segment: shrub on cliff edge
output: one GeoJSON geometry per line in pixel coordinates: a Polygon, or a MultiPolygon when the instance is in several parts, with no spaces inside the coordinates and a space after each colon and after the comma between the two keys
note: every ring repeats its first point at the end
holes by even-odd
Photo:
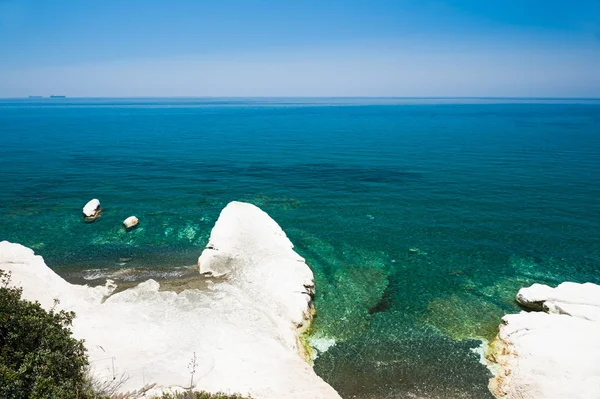
{"type": "MultiPolygon", "coordinates": [[[[136,394],[128,395],[111,394],[113,386],[99,383],[90,379],[87,373],[88,359],[83,342],[72,337],[70,327],[75,316],[74,312],[44,310],[39,303],[22,299],[22,288],[9,287],[10,275],[0,269],[0,399],[86,399],[139,398],[136,394]]],[[[165,394],[159,399],[252,399],[235,394],[212,394],[202,391],[188,391],[175,394],[165,394]]]]}
{"type": "Polygon", "coordinates": [[[46,311],[36,302],[31,302],[21,298],[22,289],[9,287],[10,276],[0,269],[0,397],[8,399],[86,399],[91,396],[88,390],[85,371],[88,362],[86,353],[82,342],[73,338],[69,328],[75,313],[55,310],[46,311]]]}

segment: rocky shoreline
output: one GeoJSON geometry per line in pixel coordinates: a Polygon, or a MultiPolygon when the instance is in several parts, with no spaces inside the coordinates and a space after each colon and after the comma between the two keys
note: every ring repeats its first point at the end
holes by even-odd
{"type": "Polygon", "coordinates": [[[311,270],[301,257],[294,252],[292,244],[278,225],[263,211],[251,204],[233,202],[224,208],[214,227],[208,246],[199,259],[200,269],[207,283],[207,289],[187,289],[180,292],[162,291],[158,282],[151,280],[117,293],[112,282],[94,288],[69,284],[54,272],[29,248],[3,241],[0,245],[0,268],[11,272],[13,285],[23,287],[23,298],[39,301],[46,310],[54,306],[54,298],[60,299],[59,308],[76,312],[77,316],[72,327],[74,336],[85,341],[94,375],[98,380],[123,379],[119,392],[133,391],[155,383],[146,396],[192,387],[210,392],[223,391],[250,395],[255,398],[339,398],[338,393],[313,372],[299,341],[299,333],[311,322],[314,284],[311,270]]]}
{"type": "Polygon", "coordinates": [[[566,282],[554,288],[545,285],[535,284],[518,292],[516,299],[522,306],[531,310],[504,316],[497,336],[490,344],[487,355],[494,377],[490,380],[489,389],[496,397],[508,399],[587,399],[600,397],[600,312],[600,286],[591,283],[581,284],[566,282]]]}
{"type": "MultiPolygon", "coordinates": [[[[23,287],[23,298],[39,301],[46,310],[55,306],[54,299],[60,299],[59,308],[77,313],[72,330],[77,338],[84,339],[95,378],[106,381],[117,379],[123,382],[118,391],[128,392],[152,385],[149,396],[192,387],[211,392],[221,391],[248,394],[257,399],[282,398],[340,398],[336,391],[315,374],[310,364],[310,353],[299,337],[310,325],[314,311],[312,301],[315,291],[313,273],[276,222],[255,205],[233,201],[223,209],[212,231],[208,244],[198,259],[199,274],[184,281],[159,283],[152,279],[136,285],[132,284],[117,287],[112,281],[97,287],[70,284],[56,274],[31,249],[4,241],[0,243],[0,269],[11,272],[13,285],[23,287]]],[[[555,288],[537,284],[519,291],[515,299],[528,311],[504,316],[497,337],[486,347],[485,358],[493,375],[488,388],[497,398],[516,399],[556,399],[600,397],[600,302],[600,285],[564,283],[555,288]]]]}

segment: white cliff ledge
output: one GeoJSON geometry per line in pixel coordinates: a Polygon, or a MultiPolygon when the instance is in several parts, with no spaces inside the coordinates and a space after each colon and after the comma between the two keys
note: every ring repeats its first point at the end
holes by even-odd
{"type": "Polygon", "coordinates": [[[593,284],[562,283],[556,288],[538,284],[520,290],[517,296],[517,301],[527,308],[543,310],[546,312],[524,312],[505,316],[497,336],[490,346],[488,357],[495,375],[490,381],[490,389],[496,397],[510,399],[581,399],[600,398],[600,286],[593,284]]]}
{"type": "Polygon", "coordinates": [[[46,310],[52,306],[55,298],[60,300],[59,308],[75,311],[77,316],[73,324],[73,332],[76,337],[84,340],[95,375],[102,380],[124,375],[128,377],[120,392],[136,390],[149,383],[157,383],[154,392],[190,386],[192,372],[188,366],[195,354],[197,363],[193,380],[196,389],[250,394],[255,398],[339,398],[338,394],[318,376],[304,359],[298,340],[298,327],[309,321],[312,309],[310,301],[314,288],[312,272],[301,257],[294,252],[292,244],[278,225],[264,212],[250,204],[231,202],[222,212],[212,232],[209,245],[199,259],[200,270],[207,275],[222,276],[205,290],[190,289],[180,293],[160,291],[158,282],[149,280],[133,288],[114,294],[112,285],[93,288],[69,284],[46,266],[42,258],[26,247],[4,241],[0,243],[0,268],[12,272],[12,284],[23,287],[23,298],[39,301],[46,310]]]}

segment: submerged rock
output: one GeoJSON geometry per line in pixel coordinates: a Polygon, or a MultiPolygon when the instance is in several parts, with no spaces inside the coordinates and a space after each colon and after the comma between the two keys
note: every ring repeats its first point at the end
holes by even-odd
{"type": "Polygon", "coordinates": [[[600,286],[588,283],[580,284],[566,282],[555,288],[538,284],[520,290],[516,298],[523,306],[533,309],[542,309],[546,312],[524,312],[504,316],[497,336],[490,345],[487,356],[494,376],[490,381],[490,389],[496,397],[510,399],[583,399],[600,397],[600,286]]]}
{"type": "Polygon", "coordinates": [[[423,255],[427,255],[427,252],[420,250],[422,249],[411,247],[413,248],[409,248],[409,254],[423,255]]]}
{"type": "Polygon", "coordinates": [[[479,296],[468,294],[464,294],[460,296],[454,295],[435,299],[428,304],[427,309],[423,316],[422,320],[438,329],[453,340],[458,341],[472,339],[483,339],[488,340],[492,339],[497,330],[498,319],[502,316],[503,312],[499,307],[483,299],[479,296]]]}
{"type": "Polygon", "coordinates": [[[138,218],[134,216],[129,216],[131,217],[126,218],[123,222],[124,227],[128,230],[130,230],[137,226],[139,224],[139,220],[138,218]]]}
{"type": "Polygon", "coordinates": [[[99,199],[91,199],[83,208],[83,213],[84,217],[87,222],[93,222],[101,216],[102,210],[99,199]]]}
{"type": "Polygon", "coordinates": [[[200,259],[200,270],[205,273],[224,276],[201,289],[188,289],[181,292],[160,291],[160,284],[152,279],[116,294],[112,285],[93,288],[69,284],[45,265],[43,259],[22,245],[0,242],[0,268],[13,272],[12,284],[23,287],[23,295],[26,299],[37,300],[47,309],[53,306],[55,297],[60,300],[59,308],[77,312],[72,328],[75,337],[85,340],[93,374],[103,382],[128,376],[118,392],[132,391],[155,382],[154,395],[166,390],[186,388],[190,383],[190,360],[195,358],[194,379],[195,389],[214,392],[221,391],[249,394],[254,398],[339,398],[338,394],[317,375],[303,357],[298,327],[309,322],[312,310],[311,298],[314,288],[311,271],[302,258],[294,252],[292,244],[278,225],[265,213],[253,205],[233,202],[223,210],[211,234],[211,248],[205,249],[200,259]],[[218,259],[229,259],[224,264],[218,259]]]}

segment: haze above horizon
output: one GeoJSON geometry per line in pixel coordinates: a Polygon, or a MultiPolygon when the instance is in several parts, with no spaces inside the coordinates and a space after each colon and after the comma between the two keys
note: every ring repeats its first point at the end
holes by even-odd
{"type": "Polygon", "coordinates": [[[319,2],[315,0],[274,2],[227,0],[212,3],[185,1],[169,4],[159,1],[97,2],[0,0],[0,97],[20,97],[57,94],[73,97],[506,97],[599,98],[600,91],[600,1],[582,0],[575,4],[554,0],[508,0],[498,4],[469,0],[438,1],[384,0],[373,2],[362,0],[319,2]]]}

